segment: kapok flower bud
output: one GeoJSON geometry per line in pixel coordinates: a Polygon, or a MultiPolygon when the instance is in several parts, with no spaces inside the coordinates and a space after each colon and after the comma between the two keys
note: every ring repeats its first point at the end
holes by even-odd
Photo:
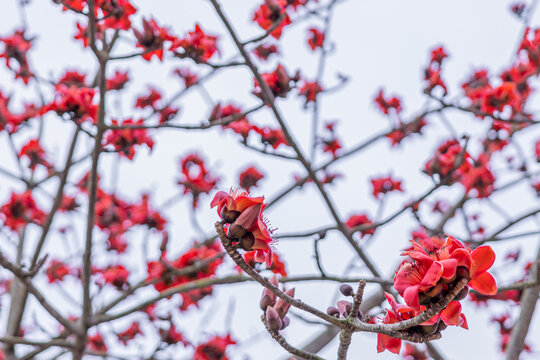
{"type": "Polygon", "coordinates": [[[222,220],[226,223],[233,223],[238,217],[241,213],[239,211],[231,210],[227,210],[227,208],[225,207],[223,207],[220,215],[222,220]]]}
{"type": "Polygon", "coordinates": [[[282,320],[282,325],[281,330],[285,329],[290,323],[290,321],[289,317],[285,316],[282,320]]]}
{"type": "MultiPolygon", "coordinates": [[[[287,313],[290,307],[290,304],[281,299],[277,299],[275,307],[276,310],[279,314],[281,318],[285,318],[284,317],[287,313]]],[[[286,291],[285,290],[285,294],[291,297],[294,297],[295,289],[296,288],[292,288],[286,291]]]]}
{"type": "Polygon", "coordinates": [[[268,291],[266,288],[263,292],[263,294],[260,301],[260,308],[265,311],[268,306],[273,306],[275,302],[275,298],[273,299],[264,292],[268,291]]]}
{"type": "Polygon", "coordinates": [[[331,306],[327,308],[327,314],[331,316],[337,317],[339,318],[340,313],[338,309],[336,307],[332,306],[331,306]]]}
{"type": "Polygon", "coordinates": [[[363,319],[363,315],[362,311],[358,310],[358,314],[357,316],[359,320],[362,320],[363,319]]]}
{"type": "Polygon", "coordinates": [[[282,321],[278,313],[274,307],[270,306],[266,308],[266,313],[265,311],[267,323],[269,328],[274,331],[279,331],[282,327],[282,321]]]}
{"type": "Polygon", "coordinates": [[[352,287],[350,285],[346,284],[341,284],[339,290],[340,288],[340,292],[345,296],[354,296],[354,291],[352,287]]]}
{"type": "Polygon", "coordinates": [[[248,230],[244,228],[237,224],[233,224],[229,227],[228,234],[229,236],[234,239],[240,239],[248,233],[248,230]]]}
{"type": "Polygon", "coordinates": [[[251,232],[247,232],[244,236],[240,238],[240,244],[243,250],[249,251],[253,249],[252,248],[255,242],[255,238],[253,234],[251,232]]]}
{"type": "MultiPolygon", "coordinates": [[[[263,311],[264,310],[269,306],[273,306],[275,304],[276,300],[276,295],[272,292],[266,288],[264,288],[261,296],[260,307],[263,311]]],[[[276,275],[274,274],[272,278],[269,280],[271,284],[277,287],[278,287],[279,283],[276,275]]]]}
{"type": "Polygon", "coordinates": [[[341,316],[345,318],[346,317],[348,317],[352,307],[352,303],[349,302],[344,300],[341,300],[337,302],[337,307],[339,311],[341,316]]]}

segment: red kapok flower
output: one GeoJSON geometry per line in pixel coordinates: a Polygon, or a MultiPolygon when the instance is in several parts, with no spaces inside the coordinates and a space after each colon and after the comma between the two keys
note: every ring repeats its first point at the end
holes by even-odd
{"type": "Polygon", "coordinates": [[[262,179],[264,176],[260,171],[253,166],[246,168],[239,176],[239,185],[247,191],[250,191],[251,187],[257,186],[258,181],[262,179]]]}
{"type": "MultiPolygon", "coordinates": [[[[374,223],[364,214],[354,214],[356,215],[351,215],[345,223],[349,228],[354,228],[358,226],[358,227],[364,225],[373,225],[374,223]]],[[[372,228],[364,230],[361,231],[361,237],[364,237],[366,235],[372,235],[375,231],[375,227],[372,227],[372,228]]]]}
{"type": "Polygon", "coordinates": [[[325,34],[316,28],[309,28],[310,36],[308,39],[308,44],[313,51],[317,48],[322,48],[325,38],[325,34]]]}
{"type": "Polygon", "coordinates": [[[395,97],[389,98],[385,98],[383,89],[381,89],[374,100],[376,104],[377,104],[379,108],[385,115],[389,114],[391,109],[394,109],[395,113],[398,114],[401,112],[402,108],[400,99],[394,96],[395,97]]]}
{"type": "Polygon", "coordinates": [[[228,357],[226,355],[226,350],[228,346],[236,344],[236,343],[231,337],[229,333],[225,336],[216,336],[206,342],[201,344],[196,347],[195,352],[193,356],[193,360],[228,360],[228,357]]]}
{"type": "Polygon", "coordinates": [[[255,12],[253,16],[253,21],[257,22],[259,26],[265,30],[269,30],[276,22],[281,21],[277,27],[270,33],[274,38],[279,39],[285,26],[290,24],[291,20],[285,10],[286,1],[280,0],[265,0],[265,3],[261,5],[255,12]]]}
{"type": "Polygon", "coordinates": [[[19,30],[14,32],[11,36],[5,37],[0,37],[0,43],[3,43],[4,47],[3,52],[0,53],[0,57],[5,59],[7,67],[15,72],[15,78],[21,78],[25,84],[28,84],[29,80],[33,75],[29,68],[27,57],[27,53],[31,47],[31,39],[25,38],[24,30],[19,30]],[[18,64],[18,68],[13,68],[12,61],[13,60],[18,64]]]}
{"type": "Polygon", "coordinates": [[[23,146],[18,154],[19,158],[26,156],[30,160],[29,167],[33,172],[38,164],[45,166],[50,171],[53,167],[45,158],[45,150],[41,146],[38,139],[33,139],[23,146]]]}
{"type": "Polygon", "coordinates": [[[231,190],[230,194],[220,190],[214,197],[211,203],[211,208],[216,207],[221,219],[226,223],[226,228],[228,236],[232,238],[234,242],[239,242],[243,249],[247,251],[256,250],[255,257],[256,261],[262,261],[266,257],[267,266],[271,266],[272,256],[272,250],[270,246],[273,242],[271,234],[273,230],[269,230],[262,214],[265,206],[263,203],[265,197],[250,197],[247,192],[240,192],[236,190],[231,190]]]}
{"type": "Polygon", "coordinates": [[[390,176],[384,177],[379,178],[371,179],[371,181],[373,188],[373,196],[379,200],[381,194],[385,194],[392,191],[403,191],[402,186],[402,182],[394,179],[390,176]]]}
{"type": "Polygon", "coordinates": [[[128,72],[124,72],[116,71],[114,76],[113,77],[106,80],[106,86],[107,90],[119,90],[123,89],[125,85],[129,80],[128,72]]]}
{"type": "Polygon", "coordinates": [[[124,345],[126,345],[132,340],[139,334],[142,334],[139,323],[137,322],[133,322],[126,330],[117,334],[117,337],[120,342],[124,345]]]}
{"type": "Polygon", "coordinates": [[[187,57],[191,58],[197,62],[207,62],[212,56],[218,50],[216,46],[217,41],[217,37],[206,34],[201,28],[199,24],[195,24],[195,28],[194,31],[189,32],[185,38],[181,39],[175,39],[169,50],[174,52],[179,48],[183,48],[183,53],[178,53],[175,55],[182,57],[187,57]]]}
{"type": "MultiPolygon", "coordinates": [[[[123,120],[120,126],[125,126],[127,128],[111,130],[105,138],[105,145],[112,145],[119,154],[133,161],[135,154],[135,146],[142,145],[147,145],[152,150],[154,143],[152,139],[147,134],[147,129],[139,128],[129,128],[130,126],[143,125],[145,121],[142,119],[135,121],[132,118],[123,120]]],[[[119,126],[118,120],[111,120],[111,126],[119,126]]]]}
{"type": "Polygon", "coordinates": [[[40,209],[39,209],[32,196],[32,191],[27,191],[21,194],[12,193],[9,202],[0,207],[0,218],[3,222],[3,225],[9,228],[13,231],[17,232],[29,223],[34,223],[41,225],[45,219],[46,214],[40,209]]]}
{"type": "Polygon", "coordinates": [[[216,187],[219,179],[211,174],[206,168],[204,161],[199,155],[192,153],[181,159],[181,178],[176,182],[184,187],[184,194],[192,193],[193,197],[193,208],[197,207],[200,194],[205,193],[207,194],[216,187]]]}

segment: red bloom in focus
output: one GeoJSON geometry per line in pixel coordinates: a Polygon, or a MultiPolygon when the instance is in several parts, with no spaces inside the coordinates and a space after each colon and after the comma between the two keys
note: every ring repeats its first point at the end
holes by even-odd
{"type": "Polygon", "coordinates": [[[181,57],[187,57],[191,58],[197,62],[207,62],[218,49],[216,48],[217,37],[206,34],[201,28],[199,24],[195,24],[195,30],[188,33],[186,37],[182,39],[175,39],[172,44],[170,50],[174,52],[179,48],[183,48],[183,53],[177,55],[181,57]]]}
{"type": "Polygon", "coordinates": [[[383,89],[381,89],[375,99],[375,103],[377,104],[379,108],[385,115],[389,114],[391,109],[394,109],[395,113],[398,114],[401,112],[402,108],[400,99],[396,97],[389,98],[385,98],[384,95],[383,89]]]}
{"type": "Polygon", "coordinates": [[[244,170],[239,176],[239,185],[247,191],[249,192],[251,187],[256,186],[257,186],[258,181],[262,179],[265,176],[260,172],[253,166],[251,166],[244,170]]]}
{"type": "Polygon", "coordinates": [[[455,238],[448,236],[446,240],[436,237],[426,236],[415,241],[411,241],[412,246],[404,251],[402,255],[409,255],[412,261],[406,260],[401,264],[394,278],[394,287],[403,297],[407,304],[416,308],[448,289],[448,285],[465,277],[469,279],[469,286],[483,294],[492,295],[496,293],[497,287],[494,279],[487,271],[494,262],[495,256],[492,249],[488,246],[483,246],[471,251],[455,238]]]}
{"type": "MultiPolygon", "coordinates": [[[[391,306],[391,309],[387,309],[386,315],[382,322],[385,324],[391,324],[412,318],[416,316],[420,313],[414,309],[405,305],[398,304],[391,294],[385,293],[385,297],[391,306]]],[[[390,337],[390,336],[382,334],[377,334],[377,352],[382,352],[386,350],[396,354],[399,354],[401,347],[402,340],[390,337]]]]}
{"type": "Polygon", "coordinates": [[[373,188],[373,196],[379,200],[381,194],[385,194],[392,191],[399,191],[403,192],[402,186],[402,182],[395,180],[390,176],[384,177],[379,178],[371,179],[371,181],[373,188]]]}
{"type": "Polygon", "coordinates": [[[23,146],[18,154],[19,158],[26,156],[30,160],[29,167],[33,172],[37,165],[41,165],[45,166],[48,170],[52,170],[53,166],[45,159],[45,150],[41,146],[38,139],[33,139],[23,146]]]}
{"type": "MultiPolygon", "coordinates": [[[[352,229],[356,227],[366,225],[366,226],[373,225],[375,224],[364,214],[354,214],[356,215],[351,215],[345,223],[348,227],[352,229]]],[[[372,227],[372,228],[364,230],[361,231],[361,237],[364,237],[366,235],[372,235],[375,231],[375,227],[372,227]]]]}
{"type": "MultiPolygon", "coordinates": [[[[115,130],[111,130],[106,137],[104,145],[112,145],[119,154],[133,161],[135,154],[135,146],[145,144],[152,150],[154,143],[152,139],[147,134],[147,129],[128,128],[132,125],[143,125],[144,120],[142,119],[135,122],[132,118],[124,120],[120,126],[126,126],[127,128],[115,130]]],[[[111,126],[119,126],[118,120],[111,120],[111,126]]]]}
{"type": "Polygon", "coordinates": [[[123,345],[127,345],[129,341],[133,340],[138,334],[142,334],[139,323],[137,322],[133,322],[126,330],[117,334],[117,338],[123,345]]]}
{"type": "Polygon", "coordinates": [[[315,28],[309,28],[310,36],[308,39],[308,43],[311,49],[314,50],[317,48],[322,48],[325,38],[325,34],[319,30],[315,28]]]}
{"type": "Polygon", "coordinates": [[[0,219],[3,221],[3,225],[16,232],[20,231],[27,223],[34,223],[41,225],[45,219],[46,214],[40,209],[39,209],[32,196],[32,191],[27,191],[21,194],[12,193],[9,202],[0,207],[0,219]]]}
{"type": "Polygon", "coordinates": [[[193,360],[226,360],[230,359],[226,356],[226,350],[228,346],[236,344],[236,343],[231,337],[228,333],[227,336],[216,336],[204,343],[197,346],[195,352],[193,356],[193,360]]]}
{"type": "Polygon", "coordinates": [[[25,84],[28,84],[29,80],[33,75],[29,68],[27,57],[27,53],[30,49],[32,39],[26,39],[24,34],[25,30],[18,30],[8,37],[0,37],[0,43],[3,43],[4,47],[3,52],[0,53],[0,57],[5,59],[7,67],[15,72],[15,78],[21,78],[25,84]],[[13,67],[12,61],[16,61],[18,65],[17,69],[13,67]]]}
{"type": "Polygon", "coordinates": [[[316,102],[317,96],[317,95],[323,91],[323,88],[319,85],[317,81],[311,82],[305,81],[303,85],[300,87],[299,91],[299,95],[304,96],[305,98],[305,103],[306,105],[311,102],[316,102]]]}
{"type": "Polygon", "coordinates": [[[67,275],[73,274],[71,270],[64,262],[56,260],[52,260],[47,269],[46,268],[46,273],[49,283],[59,282],[63,281],[64,277],[67,275]]]}
{"type": "Polygon", "coordinates": [[[250,197],[247,192],[240,192],[235,190],[231,190],[230,194],[220,190],[214,197],[211,203],[211,207],[217,207],[217,211],[220,217],[226,224],[227,233],[235,242],[239,242],[243,249],[247,251],[256,250],[255,259],[258,262],[262,262],[266,258],[267,267],[271,265],[272,257],[272,250],[270,245],[274,242],[271,235],[273,230],[269,230],[262,214],[265,206],[263,203],[265,197],[250,197]]]}
{"type": "Polygon", "coordinates": [[[270,33],[274,38],[279,39],[282,34],[283,28],[291,23],[291,21],[288,15],[285,10],[286,1],[282,0],[265,0],[265,3],[261,5],[255,12],[253,16],[253,21],[257,22],[259,26],[265,30],[269,30],[276,22],[281,21],[277,27],[270,33]]]}
{"type": "Polygon", "coordinates": [[[107,90],[121,90],[123,89],[125,85],[129,80],[128,72],[124,72],[116,71],[114,76],[111,78],[106,80],[106,86],[107,90]]]}
{"type": "Polygon", "coordinates": [[[176,182],[184,187],[184,194],[192,193],[193,197],[193,208],[197,207],[200,194],[205,193],[207,194],[215,188],[220,178],[215,177],[207,170],[203,159],[198,155],[193,153],[186,156],[181,160],[181,178],[176,182]]]}

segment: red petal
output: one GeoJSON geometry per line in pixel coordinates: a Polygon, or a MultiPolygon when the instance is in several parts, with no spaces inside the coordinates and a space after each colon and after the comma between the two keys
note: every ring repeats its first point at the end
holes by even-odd
{"type": "Polygon", "coordinates": [[[464,266],[470,269],[471,265],[471,257],[469,251],[465,249],[458,249],[451,253],[451,257],[457,260],[457,266],[464,266]]]}
{"type": "Polygon", "coordinates": [[[433,262],[422,280],[420,284],[420,291],[422,291],[426,290],[431,287],[435,286],[441,277],[441,276],[443,272],[443,265],[439,262],[433,262]]]}
{"type": "Polygon", "coordinates": [[[418,286],[413,286],[406,288],[403,295],[404,300],[406,304],[414,308],[418,308],[419,306],[418,291],[418,286]]]}
{"type": "Polygon", "coordinates": [[[446,259],[448,260],[443,260],[438,262],[443,266],[443,271],[441,277],[445,279],[450,279],[456,274],[456,270],[458,261],[455,259],[446,259]]]}
{"type": "Polygon", "coordinates": [[[224,191],[220,191],[216,193],[212,201],[211,202],[211,208],[212,208],[218,205],[224,201],[227,198],[228,194],[224,191]]]}
{"type": "Polygon", "coordinates": [[[460,316],[461,312],[461,304],[457,301],[451,301],[445,309],[441,311],[440,316],[443,321],[446,325],[460,325],[461,320],[460,316]]]}
{"type": "Polygon", "coordinates": [[[470,281],[468,285],[482,294],[487,295],[493,295],[497,293],[497,285],[492,275],[488,272],[484,272],[475,278],[470,281]]]}
{"type": "Polygon", "coordinates": [[[387,349],[391,352],[396,353],[394,354],[399,354],[401,347],[401,339],[392,338],[392,337],[386,335],[380,334],[378,334],[377,339],[377,352],[381,352],[387,349]]]}
{"type": "Polygon", "coordinates": [[[469,328],[468,329],[468,324],[465,316],[462,312],[460,315],[460,326],[463,328],[468,330],[469,328]]]}
{"type": "Polygon", "coordinates": [[[493,251],[490,246],[481,246],[472,251],[471,256],[472,260],[471,277],[474,278],[478,275],[483,273],[489,269],[493,264],[495,259],[495,255],[493,251]]]}

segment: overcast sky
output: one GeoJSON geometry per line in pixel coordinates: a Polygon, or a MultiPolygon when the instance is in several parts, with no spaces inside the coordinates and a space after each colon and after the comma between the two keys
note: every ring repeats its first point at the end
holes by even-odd
{"type": "MultiPolygon", "coordinates": [[[[494,75],[509,65],[521,34],[522,25],[509,10],[510,2],[501,0],[453,1],[369,1],[347,0],[336,7],[328,40],[336,47],[328,60],[323,85],[330,87],[338,82],[338,73],[351,78],[343,90],[321,97],[321,119],[337,121],[337,130],[345,148],[351,147],[374,134],[389,129],[390,123],[374,106],[373,99],[380,87],[401,97],[407,119],[424,106],[422,71],[429,61],[429,50],[443,44],[450,55],[443,72],[451,97],[459,95],[459,86],[473,70],[486,66],[494,75]]],[[[167,130],[151,133],[157,145],[151,153],[141,148],[132,162],[106,153],[100,169],[104,186],[134,202],[142,191],[151,192],[156,207],[178,193],[179,157],[193,151],[203,155],[213,172],[221,176],[220,189],[236,185],[239,171],[251,163],[261,167],[267,176],[253,193],[271,198],[291,183],[293,174],[304,174],[299,164],[285,160],[265,157],[245,149],[234,135],[216,129],[208,132],[186,132],[167,130]]],[[[451,136],[436,116],[429,123],[424,137],[408,139],[396,151],[384,138],[364,153],[339,163],[332,170],[346,175],[329,189],[342,217],[365,211],[372,217],[376,216],[378,205],[371,195],[370,177],[392,174],[404,180],[405,194],[390,195],[382,214],[387,215],[431,186],[431,179],[420,172],[432,149],[451,136]]],[[[214,297],[202,300],[200,310],[180,315],[175,319],[179,328],[195,340],[197,333],[222,334],[229,329],[241,345],[230,349],[231,359],[278,359],[284,351],[263,332],[258,305],[261,287],[243,284],[215,289],[214,297]],[[256,334],[263,334],[248,342],[256,334]]],[[[73,40],[76,18],[48,0],[33,0],[26,10],[29,35],[37,37],[30,58],[30,66],[45,79],[58,79],[65,69],[76,69],[94,74],[96,63],[91,53],[73,40]]],[[[133,0],[139,11],[133,23],[139,28],[140,17],[153,17],[180,35],[192,30],[195,22],[199,22],[207,33],[219,35],[220,62],[236,56],[232,43],[208,2],[204,0],[156,1],[133,0]]],[[[182,87],[180,81],[171,75],[173,68],[184,65],[198,72],[191,62],[171,59],[163,63],[133,60],[111,64],[108,71],[129,70],[131,80],[125,92],[111,95],[109,106],[113,118],[138,117],[141,113],[131,113],[135,98],[144,93],[149,85],[159,89],[167,99],[182,87]]],[[[488,321],[492,316],[506,311],[507,305],[488,309],[464,304],[470,330],[450,327],[436,343],[448,359],[498,358],[499,331],[488,321]]],[[[279,233],[297,232],[332,224],[332,220],[315,188],[295,192],[266,214],[279,233]]],[[[408,212],[381,230],[367,245],[368,253],[382,272],[391,277],[416,223],[408,212]]],[[[307,28],[323,24],[315,19],[285,29],[280,45],[282,55],[280,60],[292,75],[298,68],[306,79],[314,80],[318,56],[306,46],[307,28]]],[[[252,93],[252,77],[245,68],[222,71],[203,86],[215,102],[233,102],[246,108],[259,103],[252,93]]],[[[189,198],[182,198],[164,212],[170,223],[172,257],[185,251],[199,235],[190,223],[189,198]]],[[[128,263],[134,282],[144,276],[146,269],[142,264],[142,243],[148,241],[148,258],[157,258],[160,237],[144,235],[141,231],[133,231],[129,237],[131,251],[114,259],[103,257],[104,246],[98,246],[97,264],[105,265],[118,260],[128,263]]],[[[282,240],[276,249],[286,262],[291,276],[317,272],[313,259],[313,244],[309,239],[300,241],[282,240]]],[[[288,101],[279,100],[278,104],[304,151],[309,152],[312,116],[302,108],[303,100],[293,94],[288,101]]],[[[251,21],[252,13],[262,0],[222,0],[223,7],[244,40],[262,32],[251,21]]],[[[321,243],[323,263],[328,273],[340,275],[353,255],[349,246],[335,233],[321,243]]],[[[44,144],[52,159],[62,161],[72,128],[52,115],[47,115],[44,144]]],[[[495,194],[493,200],[511,214],[519,215],[539,204],[526,183],[515,191],[495,194]]],[[[211,107],[201,90],[193,89],[179,102],[181,109],[180,122],[194,124],[208,117],[211,107]]],[[[297,297],[323,310],[335,300],[336,284],[298,284],[297,297]]],[[[388,352],[377,355],[375,334],[358,334],[353,337],[349,358],[392,359],[396,357],[388,352]]],[[[34,88],[22,89],[9,72],[0,70],[0,92],[12,94],[14,109],[35,96],[34,88]]],[[[22,25],[17,0],[3,0],[0,13],[0,36],[5,36],[22,25]]],[[[321,329],[293,318],[291,327],[283,333],[292,344],[302,345],[321,329]]],[[[453,112],[447,116],[458,133],[478,134],[485,130],[487,123],[453,112]]],[[[207,234],[211,234],[216,215],[209,207],[210,196],[203,196],[197,217],[207,234]]],[[[537,238],[496,246],[497,255],[521,246],[527,256],[536,253],[537,238]]],[[[540,132],[534,129],[519,137],[520,144],[530,155],[540,132]]],[[[481,213],[488,233],[504,220],[490,210],[481,213]]],[[[434,197],[452,202],[462,195],[462,189],[455,185],[451,190],[443,189],[434,197]]],[[[22,187],[1,179],[0,186],[0,203],[4,203],[12,190],[22,191],[22,187]]],[[[256,123],[277,126],[266,108],[251,119],[256,123]]],[[[117,50],[120,55],[133,52],[131,37],[125,36],[117,50]]],[[[323,357],[335,358],[338,342],[334,341],[321,352],[323,357]]],[[[56,254],[65,252],[59,242],[52,241],[46,251],[56,254]]],[[[90,167],[86,164],[76,168],[72,181],[78,180],[90,167]]],[[[59,221],[57,225],[73,224],[82,229],[84,222],[72,218],[59,221]]],[[[538,312],[528,339],[538,338],[538,312]]],[[[5,134],[0,134],[0,155],[8,152],[5,134]]],[[[90,139],[85,138],[77,154],[85,154],[91,146],[90,139]]],[[[20,135],[18,145],[36,134],[35,128],[20,135]]],[[[14,168],[13,159],[8,156],[0,161],[2,168],[14,168]]],[[[260,66],[263,71],[274,70],[276,59],[260,66]]],[[[520,274],[496,273],[508,281],[516,279],[520,274]]],[[[451,232],[465,235],[464,229],[457,223],[451,232]]],[[[540,14],[535,14],[531,21],[533,27],[540,22],[540,14]]],[[[3,301],[2,324],[6,318],[8,305],[3,301]]],[[[529,103],[531,111],[538,108],[535,96],[529,103]]],[[[514,230],[534,229],[532,222],[514,230]]],[[[324,162],[330,155],[318,153],[317,158],[324,162]]],[[[61,292],[51,292],[50,296],[62,300],[61,292]]],[[[42,86],[46,97],[51,98],[50,88],[42,86]]],[[[132,346],[129,350],[135,353],[145,346],[132,346]]],[[[366,274],[365,269],[356,269],[355,274],[366,274]]],[[[374,291],[377,285],[369,285],[367,293],[374,291]]],[[[538,351],[523,358],[537,358],[538,351]]],[[[47,199],[42,193],[40,201],[45,205],[47,199]]],[[[230,263],[222,274],[231,272],[230,263]]],[[[531,340],[534,350],[540,345],[531,340]]],[[[470,211],[479,207],[473,203],[470,211]]]]}

